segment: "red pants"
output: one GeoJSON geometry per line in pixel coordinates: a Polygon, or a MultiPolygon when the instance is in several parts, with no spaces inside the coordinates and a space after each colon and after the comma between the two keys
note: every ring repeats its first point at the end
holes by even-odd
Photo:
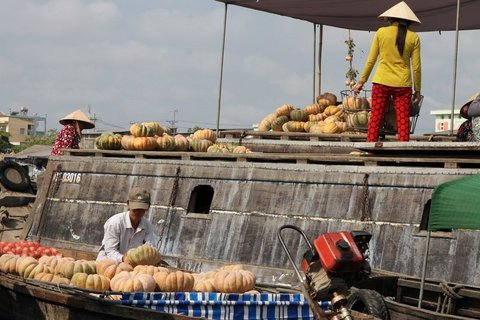
{"type": "Polygon", "coordinates": [[[409,141],[410,129],[409,116],[411,105],[412,93],[412,89],[407,87],[401,88],[391,87],[379,84],[373,84],[372,91],[372,97],[371,114],[369,119],[367,139],[368,142],[376,142],[379,138],[379,131],[383,124],[383,120],[388,102],[391,96],[394,103],[397,121],[397,125],[398,141],[409,141]]]}

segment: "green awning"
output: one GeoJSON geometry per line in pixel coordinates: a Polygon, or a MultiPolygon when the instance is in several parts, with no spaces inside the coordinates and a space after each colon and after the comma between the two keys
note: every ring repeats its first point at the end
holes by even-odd
{"type": "Polygon", "coordinates": [[[432,195],[431,203],[428,226],[428,231],[436,231],[442,229],[480,229],[480,174],[449,181],[436,187],[432,195]]]}

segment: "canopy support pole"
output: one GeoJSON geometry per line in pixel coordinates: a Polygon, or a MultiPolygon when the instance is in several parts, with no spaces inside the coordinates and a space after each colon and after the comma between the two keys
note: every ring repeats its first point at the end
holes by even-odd
{"type": "Polygon", "coordinates": [[[320,24],[319,27],[319,41],[318,48],[319,46],[318,53],[318,95],[322,94],[321,93],[321,85],[322,61],[322,57],[323,37],[323,24],[320,24]]]}
{"type": "Polygon", "coordinates": [[[226,2],[225,4],[224,18],[223,31],[222,43],[221,58],[221,64],[220,71],[219,88],[218,101],[217,110],[216,131],[217,136],[219,135],[220,119],[221,101],[222,95],[223,73],[224,67],[225,45],[226,36],[227,22],[227,13],[228,5],[226,2]]]}
{"type": "Polygon", "coordinates": [[[314,29],[313,38],[314,36],[313,47],[313,89],[312,93],[313,97],[312,96],[313,103],[314,105],[316,101],[315,100],[316,94],[315,96],[316,90],[316,61],[317,63],[316,56],[316,49],[317,43],[316,45],[317,38],[316,31],[317,25],[315,22],[313,25],[314,29]]]}
{"type": "Polygon", "coordinates": [[[454,64],[453,77],[452,99],[451,120],[450,128],[451,128],[450,134],[453,135],[454,127],[454,117],[455,105],[456,87],[457,69],[458,49],[459,27],[460,4],[460,0],[457,0],[456,22],[455,44],[454,64]]]}
{"type": "Polygon", "coordinates": [[[422,301],[423,297],[424,287],[426,275],[427,264],[429,248],[430,245],[431,231],[428,231],[425,254],[423,264],[422,272],[420,289],[419,296],[418,304],[418,308],[421,308],[422,301]]]}

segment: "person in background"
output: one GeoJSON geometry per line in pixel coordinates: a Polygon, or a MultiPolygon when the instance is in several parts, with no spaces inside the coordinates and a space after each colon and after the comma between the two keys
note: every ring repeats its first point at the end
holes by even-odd
{"type": "Polygon", "coordinates": [[[43,173],[46,169],[43,164],[41,160],[37,159],[36,159],[34,163],[34,167],[32,170],[32,174],[31,178],[34,180],[36,180],[39,174],[43,173]]]}
{"type": "Polygon", "coordinates": [[[480,92],[472,96],[464,105],[468,105],[468,112],[467,110],[468,117],[471,117],[471,126],[472,134],[469,140],[466,141],[476,142],[480,142],[480,92]]]}
{"type": "Polygon", "coordinates": [[[128,210],[114,215],[107,220],[104,225],[104,235],[100,249],[96,260],[98,261],[109,258],[120,262],[124,261],[124,256],[127,251],[147,243],[152,246],[155,246],[156,235],[155,237],[153,226],[149,220],[143,217],[150,206],[150,193],[145,188],[135,187],[129,191],[127,203],[128,210]]]}
{"type": "Polygon", "coordinates": [[[82,111],[77,110],[62,118],[59,122],[64,126],[58,133],[51,152],[51,155],[55,156],[59,156],[63,155],[62,149],[78,149],[83,129],[91,129],[95,127],[94,122],[89,119],[82,111]]]}
{"type": "Polygon", "coordinates": [[[353,88],[354,92],[359,92],[369,77],[378,58],[378,65],[372,80],[372,92],[371,113],[368,126],[367,141],[372,142],[378,141],[384,115],[389,99],[394,102],[396,109],[398,141],[409,141],[410,131],[409,115],[412,101],[412,79],[411,68],[413,72],[414,101],[421,101],[421,72],[420,37],[408,27],[413,23],[420,23],[420,21],[406,3],[402,1],[383,13],[378,17],[390,21],[390,26],[379,28],[375,34],[365,66],[360,78],[353,88]]]}
{"type": "Polygon", "coordinates": [[[467,119],[460,125],[457,131],[456,137],[456,141],[461,142],[471,141],[473,132],[472,131],[472,118],[468,116],[468,112],[469,106],[472,100],[470,100],[462,106],[460,110],[460,114],[463,118],[467,119]]]}

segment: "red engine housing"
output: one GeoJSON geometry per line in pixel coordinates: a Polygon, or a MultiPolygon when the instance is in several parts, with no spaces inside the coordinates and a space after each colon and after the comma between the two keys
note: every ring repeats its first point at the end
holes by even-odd
{"type": "MultiPolygon", "coordinates": [[[[313,241],[313,245],[317,252],[321,264],[324,270],[328,273],[336,274],[353,273],[360,271],[364,264],[365,258],[353,238],[350,232],[340,232],[336,233],[326,233],[319,236],[313,241]]],[[[308,266],[308,261],[302,262],[302,269],[308,266]]]]}

